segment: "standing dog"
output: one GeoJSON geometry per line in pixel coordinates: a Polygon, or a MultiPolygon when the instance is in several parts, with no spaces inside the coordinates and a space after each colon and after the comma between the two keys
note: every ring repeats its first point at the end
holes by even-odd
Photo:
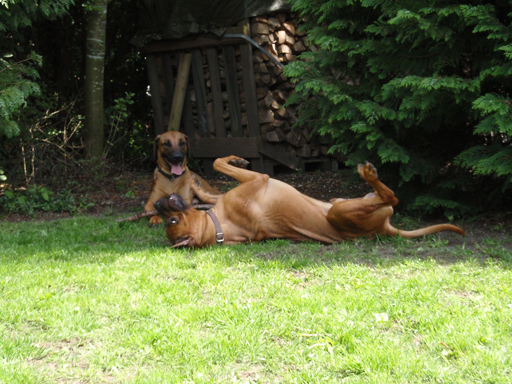
{"type": "Polygon", "coordinates": [[[235,155],[215,160],[214,169],[238,180],[241,184],[220,197],[215,206],[208,212],[195,210],[180,195],[171,195],[158,201],[154,206],[165,221],[167,236],[174,247],[184,246],[195,247],[202,247],[222,242],[231,244],[275,238],[286,238],[294,240],[330,243],[366,236],[381,235],[399,235],[406,238],[414,238],[442,231],[451,231],[465,236],[464,230],[449,224],[436,225],[413,231],[400,231],[390,224],[393,208],[398,202],[393,192],[378,179],[376,169],[369,163],[358,166],[358,173],[376,190],[362,198],[345,200],[341,199],[334,199],[329,203],[319,201],[302,194],[288,184],[270,178],[266,175],[243,169],[249,163],[235,155]]]}
{"type": "MultiPolygon", "coordinates": [[[[182,133],[175,131],[169,131],[155,138],[155,144],[157,155],[157,165],[154,172],[151,194],[144,208],[144,212],[150,212],[155,210],[154,205],[158,200],[171,194],[178,194],[187,204],[192,204],[194,197],[205,203],[211,204],[215,204],[221,195],[221,192],[213,188],[203,179],[198,175],[188,169],[187,165],[188,143],[188,137],[182,133]]],[[[150,225],[162,224],[162,220],[159,215],[155,215],[150,218],[150,225]]]]}

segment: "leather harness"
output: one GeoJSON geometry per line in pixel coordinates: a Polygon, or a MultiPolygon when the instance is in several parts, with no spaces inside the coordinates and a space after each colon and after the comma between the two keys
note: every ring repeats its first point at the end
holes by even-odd
{"type": "Polygon", "coordinates": [[[216,243],[220,243],[224,242],[224,235],[219,221],[217,217],[213,211],[209,210],[205,212],[209,215],[213,222],[215,227],[216,235],[216,243]]]}

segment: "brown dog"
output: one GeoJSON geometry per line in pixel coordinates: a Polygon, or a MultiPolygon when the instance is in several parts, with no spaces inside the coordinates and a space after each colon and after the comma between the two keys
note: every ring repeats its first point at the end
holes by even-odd
{"type": "MultiPolygon", "coordinates": [[[[205,203],[214,204],[221,195],[221,192],[213,188],[203,179],[198,175],[188,169],[187,165],[188,143],[188,137],[182,133],[175,131],[169,131],[155,138],[155,143],[157,155],[157,167],[155,168],[151,194],[144,208],[145,212],[155,211],[154,203],[163,197],[169,196],[171,194],[179,194],[187,204],[192,204],[194,197],[205,203]]],[[[150,217],[150,225],[162,224],[162,219],[157,215],[150,217]]]]}
{"type": "Polygon", "coordinates": [[[167,237],[174,246],[202,247],[220,242],[231,244],[275,238],[332,243],[363,236],[382,235],[399,235],[406,238],[412,238],[444,231],[452,231],[465,236],[464,230],[453,225],[443,224],[412,231],[402,231],[395,228],[390,224],[393,208],[398,202],[393,192],[378,180],[376,169],[369,162],[358,167],[359,173],[376,191],[358,199],[334,199],[329,203],[316,200],[302,194],[289,185],[265,175],[239,168],[248,164],[245,160],[235,156],[215,160],[214,169],[238,180],[241,184],[221,197],[209,212],[195,210],[181,196],[173,195],[159,200],[154,206],[165,221],[167,237]]]}

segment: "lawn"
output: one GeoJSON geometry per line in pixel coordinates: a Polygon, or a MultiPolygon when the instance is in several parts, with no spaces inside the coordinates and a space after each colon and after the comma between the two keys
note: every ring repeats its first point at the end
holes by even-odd
{"type": "Polygon", "coordinates": [[[294,243],[282,240],[238,246],[217,246],[203,250],[171,249],[162,228],[150,229],[146,221],[116,224],[113,217],[76,216],[68,219],[14,223],[0,221],[0,383],[411,383],[509,383],[512,375],[512,228],[495,225],[482,237],[478,223],[468,224],[468,236],[465,240],[451,233],[417,240],[390,238],[362,240],[328,246],[311,243],[294,243]]]}

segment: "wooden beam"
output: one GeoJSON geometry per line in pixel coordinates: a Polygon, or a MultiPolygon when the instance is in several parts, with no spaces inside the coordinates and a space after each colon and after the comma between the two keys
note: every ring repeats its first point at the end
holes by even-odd
{"type": "MultiPolygon", "coordinates": [[[[252,52],[252,45],[248,43],[240,45],[241,60],[242,64],[243,88],[245,94],[245,98],[247,114],[248,132],[250,137],[255,136],[259,136],[261,133],[259,118],[258,103],[256,92],[256,88],[254,72],[254,66],[252,52]]],[[[243,19],[238,24],[238,28],[242,28],[243,33],[249,37],[250,37],[250,24],[248,19],[243,19]]]]}
{"type": "Polygon", "coordinates": [[[223,109],[222,93],[218,53],[217,48],[206,48],[208,66],[210,73],[210,77],[212,97],[214,121],[215,127],[216,137],[221,138],[226,137],[226,131],[225,122],[222,116],[224,107],[223,109]]]}
{"type": "Polygon", "coordinates": [[[165,96],[167,108],[165,112],[167,116],[170,116],[172,103],[174,92],[174,75],[172,65],[171,55],[168,53],[162,54],[162,67],[164,78],[165,96]]]}
{"type": "Polygon", "coordinates": [[[249,136],[257,136],[261,134],[259,118],[258,103],[256,91],[252,52],[251,44],[241,44],[240,48],[242,64],[243,82],[243,87],[245,95],[248,128],[249,136]]]}
{"type": "Polygon", "coordinates": [[[286,152],[281,148],[279,146],[268,143],[269,142],[262,141],[260,146],[260,150],[259,152],[276,161],[292,169],[298,169],[299,164],[300,160],[299,158],[291,154],[286,152]]]}
{"type": "Polygon", "coordinates": [[[155,131],[155,136],[165,132],[164,123],[163,110],[160,91],[160,84],[158,70],[158,65],[156,56],[151,54],[147,56],[146,60],[148,75],[148,79],[150,87],[151,101],[152,106],[154,115],[155,131]]]}
{"type": "MultiPolygon", "coordinates": [[[[181,123],[180,128],[183,127],[182,132],[190,137],[194,136],[194,130],[195,130],[193,122],[193,115],[191,102],[190,87],[188,84],[186,87],[185,97],[182,115],[181,123]]],[[[181,58],[185,53],[181,52],[176,54],[176,59],[179,64],[181,58]]]]}
{"type": "Polygon", "coordinates": [[[261,156],[259,152],[261,141],[260,137],[252,137],[248,138],[198,138],[200,139],[190,138],[190,150],[191,157],[200,158],[216,158],[234,155],[249,159],[252,158],[258,158],[261,156]]]}
{"type": "Polygon", "coordinates": [[[188,84],[188,80],[192,55],[188,53],[186,53],[181,56],[177,77],[174,96],[173,101],[170,118],[169,120],[168,131],[175,131],[179,130],[183,108],[184,101],[188,84]]]}
{"type": "MultiPolygon", "coordinates": [[[[175,51],[197,49],[227,45],[239,44],[247,41],[242,38],[220,38],[216,35],[211,34],[209,35],[203,35],[192,39],[166,40],[153,41],[142,49],[142,53],[153,53],[169,51],[175,51]]],[[[226,34],[244,34],[244,30],[243,27],[233,27],[227,29],[226,34]]]]}
{"type": "Polygon", "coordinates": [[[206,88],[202,60],[202,52],[198,48],[192,51],[193,58],[192,63],[192,72],[196,97],[198,120],[198,126],[201,137],[210,137],[210,131],[208,115],[206,88]]]}
{"type": "Polygon", "coordinates": [[[187,86],[183,110],[183,115],[181,121],[183,127],[183,131],[187,136],[192,137],[195,135],[195,129],[193,119],[193,115],[191,99],[191,91],[189,86],[187,86]]]}
{"type": "Polygon", "coordinates": [[[231,134],[235,137],[243,137],[240,101],[240,95],[238,85],[236,59],[235,49],[232,45],[223,47],[224,55],[226,78],[226,83],[228,95],[228,106],[231,125],[231,134]]]}

